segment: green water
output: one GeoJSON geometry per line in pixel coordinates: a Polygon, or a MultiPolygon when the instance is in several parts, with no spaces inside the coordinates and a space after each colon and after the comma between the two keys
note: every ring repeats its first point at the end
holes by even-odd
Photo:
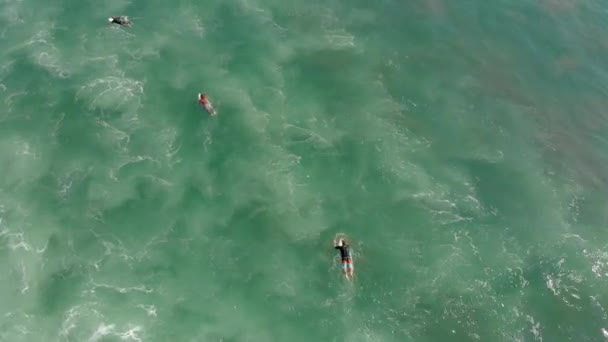
{"type": "Polygon", "coordinates": [[[608,5],[597,0],[384,1],[152,1],[0,0],[0,341],[264,341],[603,341],[608,333],[608,247],[607,243],[608,129],[608,5]],[[357,279],[352,285],[344,280],[331,240],[342,232],[354,242],[357,279]],[[196,105],[196,93],[206,91],[220,114],[212,119],[196,105]],[[108,26],[107,16],[128,14],[136,25],[131,30],[108,26]]]}

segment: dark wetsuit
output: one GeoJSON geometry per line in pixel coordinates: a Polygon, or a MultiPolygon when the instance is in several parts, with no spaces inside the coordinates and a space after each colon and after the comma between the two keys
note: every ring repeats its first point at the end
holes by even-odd
{"type": "Polygon", "coordinates": [[[342,245],[344,246],[336,246],[335,248],[339,250],[341,254],[342,266],[345,271],[349,268],[354,269],[351,252],[351,247],[347,244],[342,245]]]}
{"type": "Polygon", "coordinates": [[[131,24],[129,20],[124,17],[120,16],[121,17],[111,17],[112,19],[112,23],[114,23],[123,26],[130,26],[131,24]]]}

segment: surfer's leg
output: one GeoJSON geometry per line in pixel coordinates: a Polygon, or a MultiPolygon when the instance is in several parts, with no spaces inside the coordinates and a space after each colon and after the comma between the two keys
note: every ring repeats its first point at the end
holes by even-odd
{"type": "Polygon", "coordinates": [[[354,266],[352,260],[349,259],[344,262],[344,267],[345,275],[348,280],[352,280],[354,276],[354,266]]]}

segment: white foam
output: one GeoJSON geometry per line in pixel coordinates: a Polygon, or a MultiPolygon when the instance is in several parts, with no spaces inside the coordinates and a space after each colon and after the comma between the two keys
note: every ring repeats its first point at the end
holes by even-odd
{"type": "Polygon", "coordinates": [[[131,327],[125,332],[120,334],[119,336],[121,340],[128,341],[136,341],[141,342],[141,340],[138,336],[138,332],[142,331],[142,328],[139,326],[133,326],[135,327],[131,327]]]}
{"type": "Polygon", "coordinates": [[[329,43],[332,48],[337,49],[351,48],[355,47],[355,39],[354,35],[348,33],[343,29],[339,30],[327,30],[325,37],[329,43]]]}
{"type": "Polygon", "coordinates": [[[530,331],[533,335],[535,340],[537,341],[541,341],[542,342],[543,340],[541,332],[541,326],[539,322],[535,322],[534,318],[532,316],[528,315],[527,314],[526,319],[531,325],[530,330],[530,331]]]}
{"type": "Polygon", "coordinates": [[[105,109],[116,110],[137,111],[141,106],[141,98],[144,92],[143,87],[143,82],[130,78],[118,76],[109,76],[97,79],[89,82],[80,88],[77,94],[77,98],[84,98],[89,99],[89,107],[92,109],[105,109]]]}
{"type": "Polygon", "coordinates": [[[608,319],[608,315],[606,311],[599,301],[595,296],[589,296],[589,298],[594,305],[601,311],[602,315],[602,317],[604,320],[608,319]]]}
{"type": "Polygon", "coordinates": [[[608,252],[606,252],[599,250],[595,252],[590,252],[586,249],[582,252],[587,258],[591,259],[591,271],[599,278],[604,277],[608,277],[608,252]]]}
{"type": "Polygon", "coordinates": [[[61,329],[59,333],[59,336],[65,337],[69,336],[70,332],[75,328],[77,327],[77,325],[75,321],[79,314],[79,306],[75,306],[75,307],[70,308],[67,313],[67,316],[63,322],[62,325],[61,329]]]}
{"type": "Polygon", "coordinates": [[[16,233],[13,233],[7,234],[9,237],[9,248],[14,251],[17,250],[22,249],[27,252],[31,252],[32,248],[27,242],[25,238],[24,233],[20,232],[16,233]]]}
{"type": "Polygon", "coordinates": [[[21,294],[25,294],[29,289],[28,279],[24,262],[21,259],[20,263],[21,267],[21,277],[22,287],[20,290],[21,294]]]}
{"type": "Polygon", "coordinates": [[[60,78],[65,79],[70,77],[72,73],[71,71],[67,69],[68,63],[63,63],[61,59],[61,51],[52,43],[54,39],[51,33],[55,29],[55,25],[52,23],[47,25],[47,28],[36,33],[25,45],[30,51],[32,59],[39,65],[46,69],[53,75],[60,78]]]}
{"type": "Polygon", "coordinates": [[[26,91],[20,91],[9,94],[5,99],[5,102],[9,108],[9,112],[10,110],[10,108],[13,102],[13,98],[19,96],[23,96],[28,95],[28,92],[26,91]]]}
{"type": "Polygon", "coordinates": [[[105,121],[101,119],[97,118],[96,120],[96,124],[107,129],[110,135],[121,150],[126,151],[128,145],[130,141],[130,134],[127,133],[113,126],[105,121]]]}
{"type": "Polygon", "coordinates": [[[148,288],[143,285],[130,287],[124,287],[114,286],[106,284],[97,283],[93,281],[90,282],[93,284],[93,288],[89,292],[94,293],[97,288],[105,288],[110,289],[116,291],[120,293],[137,292],[148,293],[152,293],[153,291],[154,290],[148,288]]]}
{"type": "Polygon", "coordinates": [[[98,327],[91,337],[87,340],[90,342],[95,342],[101,339],[106,336],[113,334],[115,330],[115,324],[112,324],[106,325],[102,323],[98,327]]]}
{"type": "Polygon", "coordinates": [[[141,176],[152,180],[155,182],[155,183],[166,187],[172,187],[174,184],[171,182],[163,178],[153,175],[152,175],[149,174],[141,176]]]}
{"type": "Polygon", "coordinates": [[[145,161],[150,161],[156,164],[157,164],[160,168],[161,164],[158,160],[156,160],[149,156],[135,156],[131,157],[125,161],[121,162],[119,166],[112,168],[109,172],[109,177],[115,181],[119,181],[116,175],[120,170],[122,168],[128,165],[133,164],[139,163],[145,161]]]}
{"type": "Polygon", "coordinates": [[[554,280],[550,275],[546,275],[545,277],[546,281],[546,285],[548,289],[550,289],[553,294],[557,296],[560,292],[559,291],[559,285],[561,281],[562,280],[558,279],[554,280]]]}
{"type": "Polygon", "coordinates": [[[155,306],[153,305],[148,305],[140,304],[136,307],[143,309],[149,317],[157,317],[157,310],[155,306]]]}

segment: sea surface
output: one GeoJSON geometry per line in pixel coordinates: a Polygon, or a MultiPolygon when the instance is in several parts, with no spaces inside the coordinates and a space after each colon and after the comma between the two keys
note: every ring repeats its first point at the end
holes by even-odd
{"type": "Polygon", "coordinates": [[[109,342],[120,341],[283,342],[606,341],[608,329],[608,2],[595,0],[348,0],[148,0],[0,0],[0,342],[109,342]],[[355,248],[356,281],[344,280],[332,239],[346,233],[355,248]],[[212,118],[197,105],[196,93],[205,91],[220,114],[212,118]],[[135,24],[131,29],[108,25],[109,15],[128,15],[135,24]]]}

